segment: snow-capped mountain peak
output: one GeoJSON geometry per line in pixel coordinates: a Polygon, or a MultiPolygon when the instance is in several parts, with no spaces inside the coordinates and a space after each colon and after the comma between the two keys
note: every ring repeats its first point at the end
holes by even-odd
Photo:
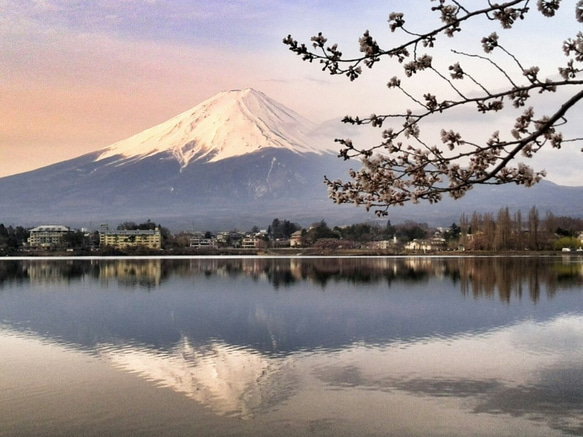
{"type": "Polygon", "coordinates": [[[224,159],[255,152],[263,148],[280,148],[289,150],[299,154],[308,153],[320,154],[332,151],[315,144],[317,140],[309,136],[315,127],[313,123],[258,91],[251,89],[222,92],[187,111],[174,117],[167,121],[103,149],[96,160],[119,157],[118,164],[138,160],[165,152],[171,154],[180,164],[182,169],[191,162],[201,160],[208,162],[216,162],[224,159]]]}

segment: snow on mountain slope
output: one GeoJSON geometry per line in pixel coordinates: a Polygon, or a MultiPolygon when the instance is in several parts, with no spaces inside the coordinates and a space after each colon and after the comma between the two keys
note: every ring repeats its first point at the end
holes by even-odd
{"type": "Polygon", "coordinates": [[[186,167],[190,162],[198,160],[213,162],[254,152],[264,148],[282,148],[298,153],[314,153],[321,154],[333,151],[317,145],[315,139],[310,138],[310,134],[316,127],[313,123],[258,91],[251,89],[222,92],[191,109],[167,121],[124,140],[118,142],[102,150],[96,161],[119,156],[114,165],[118,165],[138,160],[164,152],[170,153],[180,164],[181,168],[186,167]]]}

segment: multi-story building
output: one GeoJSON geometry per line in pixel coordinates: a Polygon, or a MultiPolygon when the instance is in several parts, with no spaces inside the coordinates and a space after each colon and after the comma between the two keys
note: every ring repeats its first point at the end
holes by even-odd
{"type": "Polygon", "coordinates": [[[241,241],[241,248],[248,249],[257,248],[260,240],[255,236],[253,235],[246,235],[241,241]]]}
{"type": "Polygon", "coordinates": [[[262,248],[266,246],[267,231],[263,230],[255,233],[247,234],[242,238],[241,242],[240,247],[245,249],[262,248]]]}
{"type": "Polygon", "coordinates": [[[100,231],[100,246],[103,247],[107,246],[119,249],[124,249],[130,247],[144,247],[152,249],[161,249],[161,234],[159,228],[157,227],[153,230],[110,230],[106,227],[100,231]]]}
{"type": "Polygon", "coordinates": [[[44,248],[55,247],[61,245],[63,241],[63,237],[70,232],[69,228],[62,225],[41,225],[30,230],[30,235],[28,239],[28,243],[31,247],[44,248]]]}
{"type": "Polygon", "coordinates": [[[216,248],[217,246],[217,241],[216,239],[211,237],[207,238],[203,237],[205,236],[201,234],[194,234],[190,239],[190,247],[197,248],[216,248]]]}

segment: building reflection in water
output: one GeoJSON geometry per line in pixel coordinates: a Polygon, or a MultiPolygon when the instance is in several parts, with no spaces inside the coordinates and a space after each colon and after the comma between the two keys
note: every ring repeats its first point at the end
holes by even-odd
{"type": "Polygon", "coordinates": [[[447,279],[458,285],[462,295],[476,298],[482,296],[490,298],[496,296],[502,301],[525,297],[537,302],[543,289],[550,295],[562,290],[583,285],[583,264],[575,261],[579,258],[549,257],[455,257],[433,258],[429,257],[377,258],[299,258],[292,258],[129,259],[69,260],[65,261],[49,260],[0,261],[0,288],[5,281],[22,281],[43,284],[74,281],[89,277],[98,278],[105,287],[111,281],[129,288],[154,288],[173,276],[184,277],[200,275],[226,277],[246,276],[258,280],[267,280],[276,289],[307,281],[325,289],[329,282],[345,282],[355,284],[387,283],[389,287],[396,282],[423,282],[430,278],[447,279]]]}

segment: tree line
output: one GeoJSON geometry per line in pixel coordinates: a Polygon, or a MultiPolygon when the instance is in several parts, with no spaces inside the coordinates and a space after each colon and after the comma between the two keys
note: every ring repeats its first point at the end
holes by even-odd
{"type": "Polygon", "coordinates": [[[525,216],[520,210],[511,213],[508,207],[502,207],[496,214],[475,212],[470,216],[463,214],[460,219],[460,231],[459,244],[468,250],[487,251],[530,250],[559,250],[563,248],[571,248],[575,249],[582,246],[577,234],[583,231],[583,219],[564,216],[555,216],[552,212],[548,212],[542,217],[537,208],[533,206],[525,216]]]}
{"type": "Polygon", "coordinates": [[[5,225],[0,223],[0,253],[10,252],[11,251],[16,250],[27,242],[29,235],[28,230],[21,226],[15,226],[17,227],[10,226],[6,227],[5,225]]]}
{"type": "MultiPolygon", "coordinates": [[[[579,235],[583,230],[583,219],[565,216],[556,216],[548,211],[542,217],[536,207],[532,207],[525,215],[520,211],[511,212],[508,207],[502,207],[495,213],[474,212],[470,215],[462,214],[458,223],[453,223],[447,228],[432,228],[426,223],[420,223],[409,220],[394,226],[389,219],[386,223],[372,222],[330,227],[324,219],[304,228],[297,223],[276,217],[263,233],[257,225],[247,232],[232,231],[232,234],[245,235],[260,235],[264,243],[261,247],[283,247],[293,234],[299,231],[301,245],[305,247],[354,248],[361,247],[371,242],[389,240],[397,246],[402,245],[413,240],[440,239],[445,243],[442,248],[453,250],[486,251],[498,252],[502,251],[545,250],[578,249],[582,244],[579,235]]],[[[169,229],[149,220],[143,223],[123,222],[117,226],[117,230],[147,230],[159,228],[162,236],[162,245],[164,249],[177,250],[189,247],[191,233],[187,232],[172,233],[169,229]]],[[[30,234],[29,230],[21,226],[5,226],[0,223],[0,254],[10,254],[25,246],[30,234]]],[[[99,247],[99,231],[83,232],[79,230],[73,230],[63,237],[60,249],[82,249],[99,247]]],[[[217,237],[212,231],[205,231],[204,238],[217,237]]]]}

